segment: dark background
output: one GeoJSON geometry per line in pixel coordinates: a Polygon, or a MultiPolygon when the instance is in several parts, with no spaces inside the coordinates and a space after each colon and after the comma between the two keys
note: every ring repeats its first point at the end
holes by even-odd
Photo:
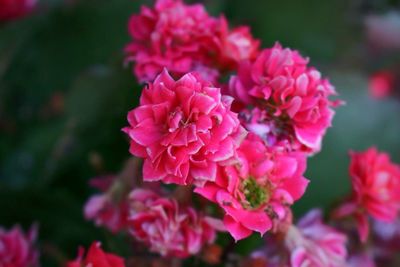
{"type": "MultiPolygon", "coordinates": [[[[42,0],[38,11],[30,17],[0,25],[0,224],[8,228],[19,222],[26,230],[33,221],[39,224],[43,266],[57,266],[64,257],[75,257],[77,245],[87,245],[93,240],[102,240],[106,247],[124,254],[120,239],[82,219],[82,206],[92,192],[87,183],[89,179],[100,174],[118,172],[129,155],[127,141],[120,129],[126,125],[126,113],[136,105],[141,88],[136,82],[129,67],[123,67],[123,46],[128,43],[127,21],[131,13],[139,12],[139,6],[150,1],[116,0],[46,1],[42,0]]],[[[400,6],[399,1],[382,1],[260,0],[203,0],[212,15],[225,14],[232,25],[249,24],[254,36],[261,39],[264,47],[272,46],[276,40],[284,45],[300,50],[302,54],[311,58],[311,64],[318,67],[331,81],[347,104],[338,109],[333,124],[325,138],[322,152],[310,159],[307,176],[312,181],[305,196],[293,207],[299,216],[314,206],[327,208],[349,190],[347,153],[349,149],[360,150],[375,144],[380,150],[388,151],[396,162],[400,162],[400,102],[392,97],[382,100],[372,99],[368,94],[368,74],[386,65],[393,57],[391,53],[376,53],[370,49],[366,39],[364,19],[367,14],[381,14],[400,6]]],[[[239,250],[244,252],[253,248],[251,243],[260,241],[258,236],[239,243],[239,250]]]]}

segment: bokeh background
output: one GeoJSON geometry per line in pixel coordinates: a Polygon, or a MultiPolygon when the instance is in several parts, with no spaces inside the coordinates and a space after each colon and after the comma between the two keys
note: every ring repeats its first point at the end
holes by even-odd
{"type": "MultiPolygon", "coordinates": [[[[77,245],[87,245],[93,240],[102,240],[107,248],[125,253],[120,241],[123,237],[114,236],[84,220],[81,207],[92,192],[87,183],[90,178],[104,174],[118,172],[129,155],[127,139],[120,129],[126,125],[126,113],[136,106],[141,89],[128,66],[124,66],[123,48],[128,41],[127,22],[130,15],[139,11],[140,5],[153,2],[138,0],[39,0],[38,9],[27,17],[7,22],[0,22],[0,225],[7,227],[19,222],[26,230],[34,221],[40,225],[39,239],[42,252],[42,266],[58,266],[62,259],[75,257],[77,245]]],[[[272,46],[277,40],[283,45],[300,50],[303,55],[310,57],[311,63],[329,77],[346,105],[338,108],[333,124],[325,138],[322,152],[309,160],[307,176],[312,181],[305,196],[293,207],[298,216],[313,207],[329,208],[336,200],[349,191],[347,150],[361,150],[373,145],[390,153],[395,162],[400,163],[400,99],[392,96],[381,99],[372,98],[368,90],[368,81],[371,74],[382,69],[400,70],[400,43],[388,45],[382,36],[400,37],[400,14],[400,1],[378,0],[343,0],[331,1],[309,0],[210,0],[204,2],[210,13],[217,16],[223,12],[233,25],[249,24],[256,39],[261,39],[264,47],[272,46]]],[[[258,236],[238,243],[238,250],[245,253],[260,241],[258,236]]]]}

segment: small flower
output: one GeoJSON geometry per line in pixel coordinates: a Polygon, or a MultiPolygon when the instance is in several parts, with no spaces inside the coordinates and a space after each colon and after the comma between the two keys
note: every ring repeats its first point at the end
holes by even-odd
{"type": "Polygon", "coordinates": [[[128,205],[126,197],[130,189],[129,187],[126,188],[115,176],[110,176],[97,178],[92,180],[92,184],[103,185],[97,188],[103,192],[90,197],[86,203],[84,209],[84,215],[87,220],[93,220],[97,226],[104,226],[114,233],[123,229],[126,228],[128,215],[128,205]]]}
{"type": "Polygon", "coordinates": [[[130,233],[137,239],[149,246],[151,251],[159,253],[163,256],[167,256],[183,258],[199,253],[205,244],[212,244],[216,236],[216,230],[224,230],[218,220],[208,217],[199,215],[193,208],[180,208],[175,200],[160,197],[152,191],[140,189],[135,189],[131,194],[130,199],[131,203],[130,224],[130,233]]]}
{"type": "Polygon", "coordinates": [[[289,143],[298,146],[298,142],[304,146],[300,150],[311,153],[319,151],[323,137],[332,120],[335,111],[331,109],[340,103],[329,100],[329,96],[336,94],[334,88],[327,79],[322,79],[320,73],[315,69],[308,66],[308,59],[303,58],[297,51],[282,48],[278,43],[272,48],[263,50],[253,62],[243,61],[239,67],[238,75],[231,77],[228,90],[233,97],[245,105],[250,105],[266,112],[263,123],[271,124],[279,130],[275,132],[277,139],[287,138],[289,143]]]}
{"type": "Polygon", "coordinates": [[[286,235],[285,243],[291,254],[290,259],[290,267],[297,267],[308,266],[317,267],[345,267],[347,254],[346,244],[347,240],[346,235],[323,223],[322,220],[322,215],[320,210],[312,210],[298,222],[297,226],[292,226],[286,235]]]}
{"type": "Polygon", "coordinates": [[[0,0],[0,22],[3,21],[8,21],[10,20],[19,18],[24,16],[30,13],[34,8],[37,2],[36,0],[0,0]]]}
{"type": "Polygon", "coordinates": [[[202,187],[195,188],[195,192],[216,203],[225,211],[224,222],[225,226],[232,236],[237,240],[247,237],[254,231],[258,232],[262,235],[272,228],[279,228],[279,224],[291,219],[289,207],[302,196],[309,182],[303,175],[306,168],[305,156],[301,153],[289,152],[278,148],[274,149],[267,147],[259,137],[253,134],[249,134],[237,151],[238,159],[237,164],[219,167],[216,181],[207,183],[202,187]]]}
{"type": "Polygon", "coordinates": [[[369,82],[369,92],[371,96],[377,99],[381,99],[387,97],[392,94],[395,88],[395,76],[392,72],[388,71],[383,71],[375,73],[370,77],[369,82]]]}
{"type": "Polygon", "coordinates": [[[129,112],[128,119],[130,126],[123,129],[128,135],[131,141],[130,151],[133,155],[144,158],[143,177],[145,181],[162,181],[166,183],[173,183],[183,185],[194,183],[201,185],[206,181],[214,181],[216,177],[217,166],[235,156],[235,152],[246,133],[241,126],[236,114],[229,109],[232,99],[221,95],[220,89],[206,83],[194,74],[189,73],[175,82],[165,69],[148,87],[143,90],[140,102],[140,106],[129,112]]]}
{"type": "Polygon", "coordinates": [[[400,166],[392,163],[388,154],[384,153],[380,153],[374,147],[362,152],[351,152],[350,174],[352,185],[352,194],[350,200],[341,205],[334,213],[334,217],[341,217],[350,215],[354,215],[358,225],[358,228],[362,241],[366,241],[369,231],[368,214],[375,219],[385,222],[393,222],[399,214],[400,206],[400,166]]]}
{"type": "Polygon", "coordinates": [[[101,242],[93,242],[88,251],[85,257],[84,254],[84,249],[80,247],[77,259],[67,262],[66,267],[88,267],[86,266],[95,267],[125,267],[124,260],[120,257],[116,255],[109,253],[104,252],[101,248],[101,242]]]}
{"type": "Polygon", "coordinates": [[[39,254],[37,250],[34,246],[36,240],[37,234],[37,229],[34,225],[26,235],[19,226],[15,226],[10,230],[8,231],[0,226],[0,267],[33,267],[38,266],[38,260],[39,254]]]}

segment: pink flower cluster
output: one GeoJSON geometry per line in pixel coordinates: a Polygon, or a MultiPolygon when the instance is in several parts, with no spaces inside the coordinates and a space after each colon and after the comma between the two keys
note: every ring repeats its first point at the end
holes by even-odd
{"type": "Polygon", "coordinates": [[[374,147],[362,152],[351,152],[350,172],[353,191],[350,199],[339,207],[333,214],[338,217],[353,215],[357,221],[359,233],[362,240],[366,241],[369,231],[368,214],[375,219],[385,222],[394,222],[399,215],[400,207],[400,166],[392,163],[388,154],[384,153],[380,153],[374,147]]]}
{"type": "Polygon", "coordinates": [[[150,246],[151,251],[159,253],[164,256],[172,256],[182,258],[199,253],[205,244],[214,242],[216,235],[216,230],[223,230],[222,225],[219,221],[210,217],[198,215],[195,210],[191,208],[181,208],[175,200],[163,198],[151,191],[142,189],[137,189],[131,192],[130,199],[131,205],[129,221],[129,228],[130,232],[134,237],[150,246]]]}
{"type": "Polygon", "coordinates": [[[202,5],[186,5],[180,0],[158,0],[153,8],[142,7],[140,14],[131,17],[129,28],[133,41],[126,47],[127,59],[135,61],[135,74],[139,80],[149,82],[142,92],[139,106],[128,113],[129,126],[122,129],[130,138],[130,153],[144,159],[143,176],[144,181],[158,181],[182,185],[194,185],[197,193],[220,206],[224,213],[224,225],[236,240],[248,237],[254,230],[262,235],[268,231],[279,232],[292,223],[291,205],[303,195],[309,181],[304,177],[307,156],[320,150],[322,139],[333,118],[333,108],[341,102],[328,99],[336,93],[333,86],[296,51],[283,48],[278,44],[271,48],[260,51],[258,47],[259,43],[251,35],[249,28],[240,27],[230,30],[227,22],[223,17],[217,18],[209,16],[202,5]],[[229,80],[228,85],[221,82],[227,70],[236,72],[229,80]]]}
{"type": "Polygon", "coordinates": [[[21,17],[28,14],[29,13],[33,10],[35,6],[37,1],[35,0],[0,0],[0,22],[3,21],[7,21],[21,17]]]}
{"type": "Polygon", "coordinates": [[[36,242],[37,231],[36,227],[32,227],[26,235],[19,226],[15,226],[10,230],[8,231],[0,227],[0,267],[33,267],[38,266],[38,260],[39,254],[34,246],[35,240],[36,242]]]}
{"type": "Polygon", "coordinates": [[[140,82],[151,81],[166,67],[176,79],[189,72],[197,71],[209,80],[214,81],[225,71],[234,69],[239,61],[255,57],[258,50],[259,42],[252,37],[248,28],[243,26],[230,30],[224,17],[217,18],[211,17],[201,4],[187,5],[179,0],[157,0],[153,8],[143,6],[140,13],[131,17],[129,24],[129,32],[133,40],[126,48],[127,60],[135,62],[134,72],[140,82]]]}

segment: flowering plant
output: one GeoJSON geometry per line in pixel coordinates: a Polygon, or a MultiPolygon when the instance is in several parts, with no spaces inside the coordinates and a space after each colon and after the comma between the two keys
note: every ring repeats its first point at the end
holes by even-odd
{"type": "MultiPolygon", "coordinates": [[[[96,175],[88,182],[95,192],[85,201],[80,219],[87,221],[86,227],[95,227],[97,236],[90,240],[104,239],[89,244],[75,238],[72,245],[88,245],[89,249],[79,248],[77,257],[68,256],[46,242],[36,242],[36,227],[25,234],[18,225],[10,230],[0,229],[0,267],[36,267],[40,265],[39,254],[53,257],[61,267],[123,267],[127,266],[170,267],[216,265],[234,267],[336,267],[397,266],[400,243],[400,167],[388,154],[374,147],[349,153],[349,194],[332,204],[332,210],[324,210],[317,206],[298,218],[299,212],[294,207],[304,207],[309,190],[318,179],[307,168],[326,151],[330,151],[332,143],[324,143],[325,136],[329,133],[336,113],[345,102],[338,98],[334,84],[316,67],[316,63],[299,51],[275,42],[263,47],[248,26],[232,26],[225,16],[211,16],[203,4],[188,4],[181,0],[156,0],[152,6],[144,6],[127,21],[129,38],[123,50],[125,67],[129,67],[140,88],[134,92],[140,96],[137,104],[116,89],[106,97],[119,96],[131,107],[122,107],[126,120],[110,130],[125,138],[124,152],[109,156],[108,161],[115,163],[125,157],[123,168],[117,173],[107,173],[112,169],[96,151],[87,154],[96,175]],[[246,253],[238,253],[240,245],[257,240],[246,253]]],[[[86,134],[95,139],[100,135],[108,136],[108,127],[85,125],[85,119],[94,113],[80,111],[91,101],[95,102],[96,92],[91,91],[68,122],[67,132],[55,147],[52,156],[56,159],[74,147],[75,135],[86,134]]],[[[393,73],[382,73],[371,81],[371,94],[378,98],[391,95],[398,80],[393,73]]],[[[16,3],[12,7],[0,10],[0,21],[15,19],[32,11],[35,2],[16,3]]],[[[47,108],[56,114],[71,102],[56,94],[47,108]]],[[[44,185],[61,189],[67,199],[63,184],[44,180],[44,185]]],[[[51,176],[55,163],[49,161],[42,176],[51,176]]],[[[100,66],[90,71],[95,75],[107,73],[100,66]]],[[[105,113],[113,113],[115,106],[100,109],[105,113]]],[[[91,143],[80,142],[81,147],[91,149],[91,143]]],[[[68,236],[62,236],[63,242],[72,243],[68,236]]],[[[48,225],[41,226],[45,236],[48,225]]],[[[65,213],[60,202],[59,213],[65,213]]],[[[20,165],[29,166],[29,160],[20,165]]]]}

